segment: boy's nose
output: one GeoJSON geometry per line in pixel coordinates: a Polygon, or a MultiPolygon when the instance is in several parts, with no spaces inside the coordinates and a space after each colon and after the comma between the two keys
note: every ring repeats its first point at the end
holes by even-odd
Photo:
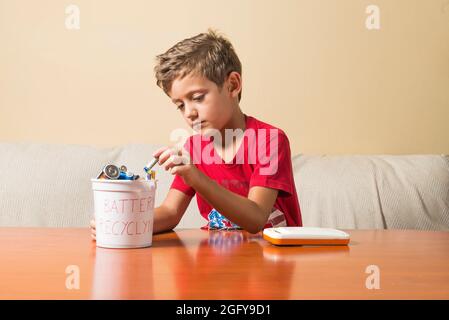
{"type": "Polygon", "coordinates": [[[189,120],[193,121],[198,117],[198,113],[196,109],[196,108],[193,107],[186,104],[185,107],[185,115],[189,120]]]}

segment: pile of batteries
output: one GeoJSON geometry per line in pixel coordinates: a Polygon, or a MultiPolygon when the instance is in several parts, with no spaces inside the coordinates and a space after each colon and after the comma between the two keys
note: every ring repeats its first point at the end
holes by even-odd
{"type": "MultiPolygon", "coordinates": [[[[128,171],[127,167],[123,165],[119,167],[113,164],[109,164],[104,166],[102,170],[97,177],[97,179],[116,180],[134,180],[143,179],[138,175],[136,175],[128,171]]],[[[144,169],[145,175],[145,180],[155,180],[155,171],[151,170],[154,165],[153,161],[147,165],[144,169]]]]}

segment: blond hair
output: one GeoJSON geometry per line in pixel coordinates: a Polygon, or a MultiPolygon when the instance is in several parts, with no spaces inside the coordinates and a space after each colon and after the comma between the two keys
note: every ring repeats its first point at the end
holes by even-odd
{"type": "MultiPolygon", "coordinates": [[[[220,88],[229,74],[234,71],[242,75],[242,68],[241,63],[230,41],[213,30],[209,29],[207,33],[202,33],[190,38],[182,40],[169,49],[164,53],[156,56],[156,65],[154,69],[158,86],[163,89],[166,94],[170,91],[173,81],[178,77],[182,78],[191,73],[203,76],[212,81],[220,88]]],[[[240,102],[241,96],[241,91],[238,98],[240,102]]]]}

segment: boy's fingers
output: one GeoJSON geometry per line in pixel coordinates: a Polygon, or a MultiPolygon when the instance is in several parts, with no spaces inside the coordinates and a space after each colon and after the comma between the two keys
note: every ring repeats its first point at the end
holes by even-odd
{"type": "Polygon", "coordinates": [[[91,233],[91,237],[93,241],[96,241],[96,228],[95,230],[96,225],[95,220],[91,219],[93,220],[90,220],[91,233]]]}
{"type": "Polygon", "coordinates": [[[169,172],[173,175],[177,174],[178,167],[174,167],[170,169],[169,172]]]}
{"type": "Polygon", "coordinates": [[[182,175],[182,173],[186,170],[187,170],[188,167],[186,166],[175,166],[173,167],[168,171],[173,175],[177,174],[182,175]]]}
{"type": "Polygon", "coordinates": [[[163,168],[167,171],[176,166],[185,165],[190,163],[190,159],[187,157],[185,156],[173,155],[169,157],[169,158],[164,164],[163,168]]]}
{"type": "Polygon", "coordinates": [[[182,158],[180,161],[182,161],[182,164],[190,164],[191,162],[191,157],[188,151],[183,148],[179,149],[177,149],[175,154],[182,158]]]}
{"type": "Polygon", "coordinates": [[[192,160],[189,153],[185,152],[184,152],[180,155],[181,159],[181,163],[184,164],[191,164],[192,162],[192,160]]]}
{"type": "Polygon", "coordinates": [[[158,157],[166,150],[170,147],[165,146],[163,147],[162,147],[156,150],[152,155],[152,156],[157,158],[158,157]]]}
{"type": "Polygon", "coordinates": [[[158,160],[159,165],[163,165],[170,157],[173,153],[173,151],[172,149],[168,149],[164,151],[159,155],[158,160]]]}
{"type": "Polygon", "coordinates": [[[158,157],[166,148],[167,147],[162,147],[153,152],[152,156],[154,157],[158,157]]]}
{"type": "Polygon", "coordinates": [[[164,163],[163,167],[166,171],[175,166],[178,165],[177,160],[177,156],[173,155],[171,155],[164,163]]]}

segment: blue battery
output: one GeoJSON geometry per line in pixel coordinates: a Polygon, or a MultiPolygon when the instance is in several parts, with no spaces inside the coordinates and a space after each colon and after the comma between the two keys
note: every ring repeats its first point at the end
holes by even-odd
{"type": "Polygon", "coordinates": [[[125,172],[121,171],[119,176],[118,179],[121,180],[134,180],[134,174],[129,172],[125,172]]]}

